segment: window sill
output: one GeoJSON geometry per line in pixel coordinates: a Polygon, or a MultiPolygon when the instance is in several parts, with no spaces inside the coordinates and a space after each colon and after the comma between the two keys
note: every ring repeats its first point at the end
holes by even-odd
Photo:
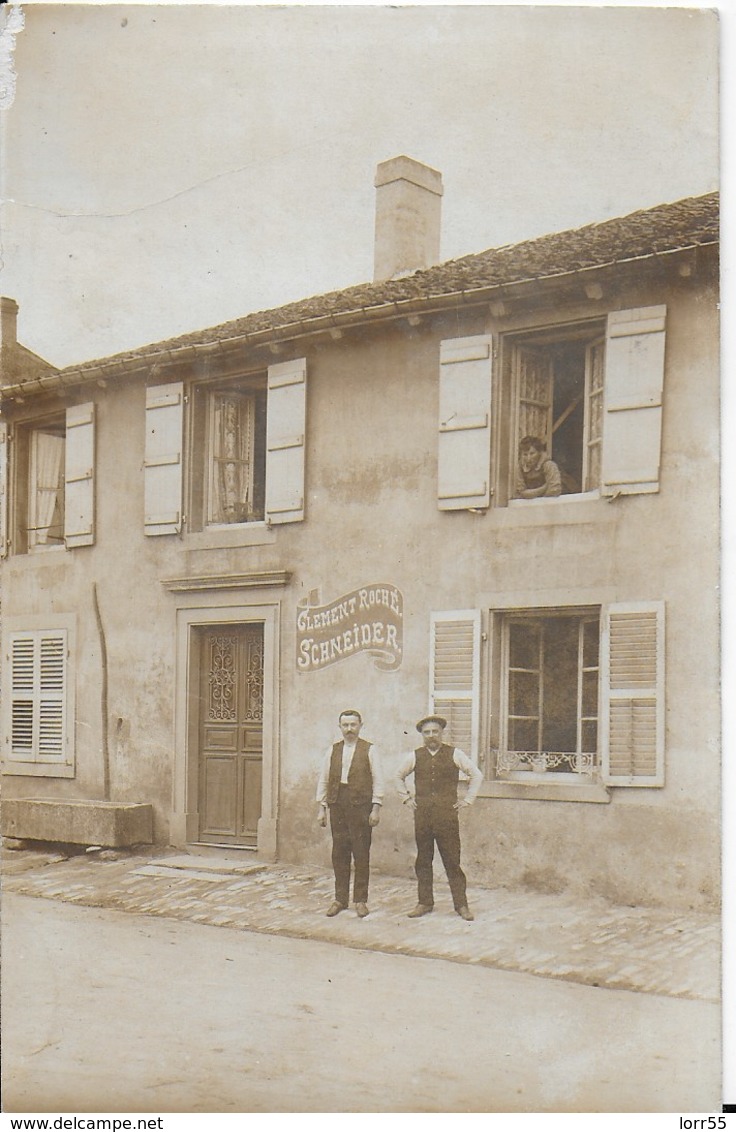
{"type": "Polygon", "coordinates": [[[9,554],[5,561],[9,563],[17,561],[33,562],[34,565],[51,562],[57,562],[65,553],[67,549],[65,545],[50,547],[41,547],[31,548],[25,551],[19,552],[14,552],[11,546],[9,554]]]}
{"type": "Polygon", "coordinates": [[[558,496],[541,497],[529,499],[517,498],[509,499],[508,506],[514,508],[520,507],[525,508],[531,506],[557,506],[567,503],[580,503],[593,500],[597,500],[601,498],[600,491],[597,489],[592,491],[581,493],[572,493],[562,494],[558,496]]]}
{"type": "Polygon", "coordinates": [[[276,540],[276,534],[265,521],[246,524],[238,524],[231,527],[209,527],[200,532],[186,534],[182,540],[184,548],[190,550],[202,550],[221,549],[273,544],[276,540]]]}
{"type": "Polygon", "coordinates": [[[509,500],[506,506],[498,506],[493,510],[494,521],[497,525],[510,527],[556,525],[563,523],[574,524],[592,522],[613,521],[616,517],[616,509],[602,504],[610,502],[596,491],[591,493],[528,500],[514,499],[509,500]]]}
{"type": "Polygon", "coordinates": [[[65,764],[37,763],[30,763],[12,760],[5,760],[2,765],[2,774],[6,776],[22,776],[56,778],[75,778],[75,769],[73,765],[65,764]]]}
{"type": "Polygon", "coordinates": [[[601,783],[591,783],[575,785],[564,783],[528,783],[487,780],[481,785],[478,797],[485,797],[503,799],[570,802],[609,803],[611,799],[610,791],[601,783]]]}

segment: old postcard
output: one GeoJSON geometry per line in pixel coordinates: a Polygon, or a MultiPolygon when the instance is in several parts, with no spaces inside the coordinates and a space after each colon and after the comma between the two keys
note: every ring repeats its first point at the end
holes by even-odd
{"type": "Polygon", "coordinates": [[[2,830],[4,845],[4,1107],[8,1113],[139,1113],[131,1127],[175,1127],[172,1113],[721,1113],[721,890],[718,13],[703,8],[471,6],[28,5],[0,11],[2,58],[2,830]]]}

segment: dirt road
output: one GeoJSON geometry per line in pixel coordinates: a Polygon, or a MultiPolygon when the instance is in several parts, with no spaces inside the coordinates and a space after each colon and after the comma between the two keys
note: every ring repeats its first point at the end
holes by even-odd
{"type": "Polygon", "coordinates": [[[444,961],[360,951],[320,942],[296,940],[59,903],[6,893],[3,904],[3,1035],[4,1107],[7,1112],[384,1112],[711,1111],[720,1106],[718,1051],[719,1010],[715,1004],[601,989],[444,961]]]}

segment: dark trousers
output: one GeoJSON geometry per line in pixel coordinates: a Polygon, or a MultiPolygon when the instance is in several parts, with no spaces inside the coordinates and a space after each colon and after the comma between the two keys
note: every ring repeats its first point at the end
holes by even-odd
{"type": "Polygon", "coordinates": [[[455,909],[460,909],[466,905],[466,877],[460,866],[460,839],[458,814],[451,804],[419,800],[415,813],[415,831],[417,854],[415,870],[418,882],[418,903],[429,906],[434,905],[433,884],[433,868],[434,846],[436,842],[447,876],[455,909]]]}
{"type": "Polygon", "coordinates": [[[332,838],[332,861],[335,877],[335,901],[346,906],[349,902],[351,859],[354,863],[353,899],[356,903],[367,902],[369,879],[369,860],[372,828],[368,821],[372,807],[371,803],[353,804],[350,799],[350,787],[340,784],[337,801],[329,807],[332,838]]]}

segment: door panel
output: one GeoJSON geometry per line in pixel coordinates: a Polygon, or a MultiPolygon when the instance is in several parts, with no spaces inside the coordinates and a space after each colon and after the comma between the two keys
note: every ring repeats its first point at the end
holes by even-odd
{"type": "Polygon", "coordinates": [[[200,650],[201,662],[200,685],[199,763],[200,767],[200,840],[223,844],[255,845],[261,809],[263,742],[263,624],[208,626],[201,629],[200,650]]]}

